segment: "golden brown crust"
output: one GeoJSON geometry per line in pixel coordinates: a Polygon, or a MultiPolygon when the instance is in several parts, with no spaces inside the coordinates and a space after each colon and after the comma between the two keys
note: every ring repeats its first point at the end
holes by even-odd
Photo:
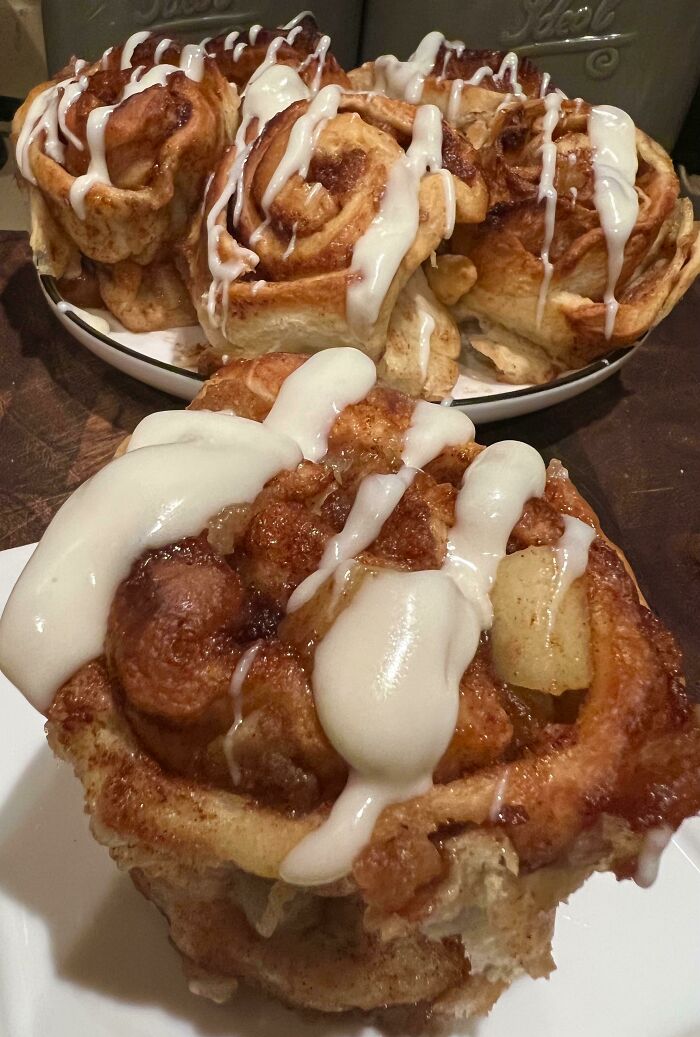
{"type": "Polygon", "coordinates": [[[624,251],[624,262],[616,290],[619,306],[611,338],[605,334],[606,309],[603,299],[608,277],[606,240],[595,205],[593,168],[587,126],[590,105],[564,100],[554,138],[557,150],[555,185],[558,195],[554,234],[550,250],[553,271],[541,322],[537,318],[543,272],[544,208],[538,198],[542,164],[540,151],[544,102],[535,100],[503,110],[493,121],[489,139],[480,150],[490,194],[489,215],[479,227],[458,227],[450,245],[451,252],[466,255],[476,267],[477,279],[452,310],[459,319],[478,317],[483,333],[472,336],[472,345],[496,363],[505,381],[546,381],[563,368],[581,367],[612,350],[636,342],[670,310],[700,270],[700,247],[690,204],[679,196],[679,186],[669,155],[643,132],[637,129],[639,215],[624,251]]]}
{"type": "Polygon", "coordinates": [[[102,302],[130,332],[144,332],[191,326],[197,323],[196,313],[184,284],[172,260],[157,261],[144,265],[128,260],[109,265],[97,264],[96,275],[102,302]]]}

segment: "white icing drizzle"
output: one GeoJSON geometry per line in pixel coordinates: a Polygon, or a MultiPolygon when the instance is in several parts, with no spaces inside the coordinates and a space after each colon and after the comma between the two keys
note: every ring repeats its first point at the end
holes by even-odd
{"type": "Polygon", "coordinates": [[[107,68],[109,62],[109,58],[112,53],[114,49],[114,46],[109,46],[103,53],[100,64],[103,70],[107,68]]]}
{"type": "Polygon", "coordinates": [[[250,45],[255,47],[259,33],[263,26],[259,24],[255,24],[250,27],[248,35],[250,45]]]}
{"type": "Polygon", "coordinates": [[[466,47],[465,43],[460,40],[451,41],[443,40],[445,52],[441,73],[438,79],[441,80],[445,78],[446,74],[447,66],[452,55],[452,53],[456,53],[457,58],[460,58],[466,47]]]}
{"type": "Polygon", "coordinates": [[[251,234],[249,240],[250,245],[253,246],[258,242],[271,222],[271,217],[266,217],[255,229],[251,234]]]}
{"type": "Polygon", "coordinates": [[[419,366],[423,385],[427,377],[430,357],[430,346],[431,338],[435,328],[435,319],[427,306],[426,302],[420,294],[416,294],[415,299],[419,317],[419,332],[418,336],[419,366]]]}
{"type": "MultiPolygon", "coordinates": [[[[466,470],[458,496],[445,561],[440,571],[408,572],[385,570],[368,574],[316,649],[312,682],[319,719],[330,740],[350,766],[350,777],[327,822],[301,842],[284,861],[280,873],[287,882],[313,886],[343,876],[368,840],[383,807],[428,791],[435,767],[453,735],[459,703],[459,682],[491,620],[489,593],[510,532],[528,499],[544,491],[544,466],[538,454],[524,444],[508,442],[486,448],[466,470]]],[[[116,588],[140,553],[202,530],[211,515],[227,504],[252,501],[276,472],[325,455],[331,427],[344,407],[365,397],[377,378],[373,363],[356,349],[330,349],[312,357],[286,379],[264,424],[220,412],[192,411],[161,412],[146,418],[134,432],[127,451],[81,487],[57,514],[13,591],[0,622],[0,661],[5,672],[39,708],[46,709],[59,684],[102,650],[108,614],[116,588]]],[[[418,402],[401,453],[404,467],[384,485],[370,475],[332,552],[336,580],[344,581],[352,567],[347,552],[360,550],[422,466],[448,446],[472,439],[474,426],[462,413],[418,402]]],[[[229,749],[242,713],[240,697],[254,654],[252,645],[233,674],[234,723],[228,737],[229,749]]]]}
{"type": "Polygon", "coordinates": [[[542,80],[539,97],[544,98],[547,93],[551,79],[551,75],[547,72],[544,72],[542,76],[542,80]]]}
{"type": "Polygon", "coordinates": [[[155,85],[164,86],[169,76],[182,70],[189,78],[199,81],[203,73],[203,53],[198,45],[188,45],[183,49],[180,67],[167,64],[156,65],[138,78],[141,66],[135,70],[115,104],[93,108],[88,117],[86,127],[86,136],[89,152],[91,157],[87,172],[73,181],[69,193],[70,204],[80,218],[85,219],[86,212],[85,199],[88,192],[93,185],[100,183],[111,184],[105,153],[105,133],[108,121],[115,110],[127,99],[155,85]]]}
{"type": "Polygon", "coordinates": [[[179,65],[180,70],[184,71],[187,77],[197,82],[202,80],[204,72],[205,59],[207,58],[207,53],[203,44],[186,44],[182,51],[179,65]]]}
{"type": "Polygon", "coordinates": [[[61,97],[58,103],[57,114],[58,124],[63,135],[68,140],[79,150],[83,151],[83,143],[72,132],[66,124],[66,117],[68,109],[79,97],[88,86],[88,77],[78,75],[87,64],[84,60],[80,59],[75,62],[74,71],[74,78],[64,83],[61,97]]]}
{"type": "Polygon", "coordinates": [[[559,608],[572,584],[586,573],[590,547],[596,537],[596,530],[586,523],[572,516],[563,515],[564,532],[554,548],[554,552],[557,569],[556,582],[547,619],[548,639],[551,639],[559,608]]]}
{"type": "MultiPolygon", "coordinates": [[[[246,89],[241,111],[241,121],[235,139],[236,153],[223,188],[206,216],[208,264],[212,279],[207,295],[207,312],[213,322],[216,318],[216,301],[220,291],[226,308],[229,285],[245,272],[255,269],[260,259],[255,252],[240,245],[232,239],[230,243],[234,253],[230,259],[222,260],[219,253],[219,242],[226,229],[218,221],[231,199],[235,198],[233,216],[234,225],[239,220],[243,202],[242,185],[246,161],[255,142],[270,119],[296,101],[309,98],[309,91],[298,73],[287,66],[273,64],[254,80],[252,76],[246,89]],[[246,140],[250,127],[255,131],[250,141],[246,140]]],[[[265,229],[266,223],[255,229],[254,236],[259,236],[265,229]]]]}
{"type": "Polygon", "coordinates": [[[157,44],[154,53],[154,60],[155,64],[159,64],[164,55],[174,41],[169,38],[165,38],[157,44]]]}
{"type": "Polygon", "coordinates": [[[301,24],[300,23],[305,17],[309,16],[313,17],[313,12],[310,10],[304,10],[300,12],[281,27],[285,29],[293,29],[301,24]]]}
{"type": "Polygon", "coordinates": [[[315,49],[304,61],[300,66],[300,72],[316,61],[317,65],[311,87],[312,95],[318,92],[328,52],[331,42],[331,38],[327,35],[322,35],[315,49]]]}
{"type": "Polygon", "coordinates": [[[465,471],[462,491],[457,498],[455,523],[448,541],[447,557],[444,568],[457,583],[464,596],[473,602],[480,615],[483,629],[490,627],[493,613],[489,595],[495,580],[498,565],[505,553],[509,535],[520,517],[526,500],[543,495],[546,478],[545,466],[540,456],[531,446],[515,441],[502,441],[483,450],[465,471]]]}
{"type": "Polygon", "coordinates": [[[445,410],[425,401],[418,401],[415,406],[410,425],[406,434],[402,456],[403,463],[407,468],[422,469],[448,447],[461,445],[474,441],[475,427],[467,415],[457,410],[445,410]]]}
{"type": "Polygon", "coordinates": [[[446,41],[442,33],[434,31],[427,34],[407,61],[401,61],[393,55],[382,55],[375,60],[375,71],[377,75],[379,89],[391,97],[408,101],[415,104],[419,103],[422,96],[425,79],[433,70],[440,47],[446,41]]]}
{"type": "Polygon", "coordinates": [[[667,825],[661,825],[646,831],[641,850],[638,857],[637,868],[634,880],[639,887],[646,888],[651,887],[658,876],[660,865],[661,855],[673,836],[673,829],[667,825]]]}
{"type": "Polygon", "coordinates": [[[224,40],[223,47],[224,51],[231,50],[240,35],[240,30],[233,30],[227,34],[224,40]]]}
{"type": "Polygon", "coordinates": [[[404,493],[415,477],[415,470],[404,466],[399,473],[383,475],[375,474],[365,477],[360,483],[354,502],[343,529],[328,541],[323,553],[318,570],[311,574],[295,589],[288,602],[288,612],[293,612],[308,602],[324,582],[330,578],[341,563],[347,563],[376,540],[384,524],[395,509],[404,493]]]}
{"type": "Polygon", "coordinates": [[[134,51],[140,44],[149,38],[151,34],[149,30],[145,30],[134,33],[130,36],[123,45],[120,65],[120,69],[123,70],[130,68],[134,51]]]}
{"type": "Polygon", "coordinates": [[[104,138],[107,123],[116,106],[103,106],[93,109],[88,116],[86,127],[86,136],[88,148],[91,157],[87,173],[74,179],[69,192],[69,200],[73,209],[81,219],[85,219],[86,212],[85,197],[92,186],[97,183],[111,184],[106,160],[104,138]]]}
{"type": "Polygon", "coordinates": [[[295,25],[290,31],[287,35],[286,38],[287,43],[291,46],[294,42],[297,36],[303,32],[303,26],[299,25],[295,25]]]}
{"type": "Polygon", "coordinates": [[[247,41],[241,41],[237,43],[233,50],[232,58],[234,62],[238,62],[242,53],[246,49],[248,45],[247,41]]]}
{"type": "Polygon", "coordinates": [[[594,178],[594,201],[606,241],[608,260],[608,277],[604,298],[606,310],[605,333],[607,339],[611,339],[619,306],[615,296],[615,290],[624,262],[624,250],[636,223],[639,210],[639,201],[635,186],[638,164],[635,126],[630,116],[619,108],[604,105],[594,107],[589,115],[588,130],[591,143],[594,178]]]}
{"type": "MultiPolygon", "coordinates": [[[[477,650],[481,631],[491,625],[492,613],[488,596],[511,531],[529,498],[542,494],[545,482],[544,464],[536,452],[524,444],[509,442],[489,447],[467,468],[456,504],[456,522],[451,532],[445,563],[440,571],[408,572],[384,571],[368,575],[316,648],[312,681],[318,717],[328,738],[350,766],[350,776],[327,821],[304,838],[285,858],[279,871],[283,881],[308,887],[335,881],[348,873],[356,856],[369,841],[378,816],[386,806],[426,792],[432,786],[432,773],[454,733],[459,701],[459,682],[477,650]]],[[[434,414],[452,414],[434,407],[434,414]]]]}
{"type": "Polygon", "coordinates": [[[451,83],[446,115],[448,121],[455,122],[458,117],[462,93],[465,83],[463,79],[458,78],[451,83]]]}
{"type": "Polygon", "coordinates": [[[34,98],[28,110],[17,141],[16,150],[16,158],[17,166],[24,178],[33,184],[37,184],[29,158],[30,145],[41,132],[45,132],[46,148],[48,154],[60,163],[63,159],[63,149],[57,134],[58,112],[58,88],[72,82],[69,80],[47,88],[34,98]]]}
{"type": "Polygon", "coordinates": [[[469,79],[465,81],[467,85],[472,85],[477,86],[481,84],[485,78],[495,78],[495,71],[488,66],[482,66],[478,69],[477,69],[469,79]]]}
{"type": "Polygon", "coordinates": [[[379,814],[387,805],[425,793],[431,787],[433,771],[453,735],[458,712],[460,679],[477,649],[480,631],[473,611],[452,580],[440,571],[406,572],[387,570],[368,576],[315,649],[313,688],[318,718],[329,739],[350,766],[350,776],[328,819],[299,843],[281,863],[280,877],[291,884],[313,886],[337,880],[350,872],[353,861],[368,842],[379,814]]]}
{"type": "Polygon", "coordinates": [[[297,442],[305,458],[312,461],[321,459],[327,451],[327,440],[334,423],[344,408],[363,399],[374,385],[377,377],[374,364],[364,353],[352,348],[337,347],[323,350],[315,354],[285,379],[264,424],[276,432],[285,434],[297,442]]]}
{"type": "MultiPolygon", "coordinates": [[[[352,327],[363,330],[375,323],[389,287],[418,230],[420,181],[426,172],[435,172],[442,169],[442,118],[439,109],[433,105],[424,105],[417,109],[414,121],[412,142],[405,154],[395,162],[389,171],[386,188],[377,213],[369,227],[356,243],[351,262],[346,305],[348,321],[352,327]]],[[[448,212],[446,223],[454,222],[454,217],[448,212]]]]}
{"type": "Polygon", "coordinates": [[[295,442],[254,421],[220,413],[201,411],[177,411],[152,414],[137,427],[126,454],[110,463],[76,491],[56,514],[11,594],[0,623],[0,658],[3,670],[37,708],[46,711],[57,688],[83,664],[101,654],[110,606],[119,582],[125,578],[133,561],[145,550],[162,546],[203,529],[211,515],[227,504],[253,501],[267,480],[284,468],[294,467],[302,459],[295,442]]]}
{"type": "Polygon", "coordinates": [[[518,79],[519,59],[517,54],[513,52],[507,52],[495,77],[503,81],[507,71],[509,74],[512,94],[517,97],[522,97],[524,92],[518,79]]]}
{"type": "Polygon", "coordinates": [[[273,200],[291,177],[298,174],[302,179],[306,179],[315,144],[327,121],[336,116],[342,93],[338,85],[329,85],[319,92],[310,103],[305,113],[296,120],[289,135],[286,149],[277,167],[271,177],[262,198],[262,207],[267,216],[273,200]]]}
{"type": "Polygon", "coordinates": [[[226,757],[233,784],[237,785],[240,780],[240,768],[235,759],[233,743],[235,734],[242,721],[242,693],[244,685],[256,656],[262,646],[262,642],[257,641],[243,652],[234,670],[229,687],[229,694],[234,704],[234,720],[223,741],[223,750],[226,757]]]}
{"type": "Polygon", "coordinates": [[[543,140],[541,148],[542,164],[538,195],[538,202],[545,201],[545,229],[541,255],[543,274],[539,294],[536,318],[537,326],[541,324],[554,266],[550,260],[550,250],[554,234],[557,202],[557,191],[554,183],[556,173],[557,147],[553,140],[553,133],[559,123],[562,97],[557,93],[551,93],[544,98],[545,112],[543,123],[543,140]]]}
{"type": "Polygon", "coordinates": [[[514,52],[509,52],[504,57],[498,70],[494,71],[490,66],[485,65],[478,68],[469,79],[455,79],[452,84],[448,101],[447,116],[450,121],[454,121],[458,115],[461,96],[464,86],[479,86],[487,78],[502,81],[508,72],[511,83],[511,91],[507,96],[509,101],[512,95],[519,97],[523,96],[524,92],[518,78],[519,58],[514,52]]]}
{"type": "Polygon", "coordinates": [[[292,255],[296,246],[298,222],[293,223],[292,233],[289,242],[282,256],[283,261],[287,259],[292,255]]]}
{"type": "Polygon", "coordinates": [[[594,528],[581,520],[569,515],[563,515],[564,532],[554,548],[559,572],[559,580],[556,594],[559,599],[563,598],[566,594],[573,582],[583,576],[587,568],[589,551],[590,547],[597,535],[594,528]]]}
{"type": "Polygon", "coordinates": [[[402,455],[402,468],[395,474],[366,476],[360,483],[354,502],[343,529],[328,541],[317,570],[304,580],[291,595],[287,606],[288,612],[293,612],[309,601],[325,581],[340,567],[347,564],[376,540],[382,528],[415,478],[416,472],[436,457],[448,446],[456,446],[472,441],[474,437],[474,425],[463,412],[442,410],[425,401],[418,401],[414,409],[410,425],[405,437],[402,455]]]}
{"type": "MultiPolygon", "coordinates": [[[[278,51],[285,42],[285,37],[276,37],[270,43],[266,51],[265,57],[260,65],[254,72],[250,78],[246,87],[243,92],[243,96],[247,95],[251,85],[255,83],[268,71],[270,67],[276,64],[278,51]]],[[[234,59],[237,60],[236,57],[234,50],[234,59]]]]}
{"type": "Polygon", "coordinates": [[[452,173],[446,169],[442,169],[439,173],[442,179],[446,213],[445,218],[445,226],[444,235],[446,239],[450,239],[454,231],[456,216],[456,195],[455,182],[452,173]]]}

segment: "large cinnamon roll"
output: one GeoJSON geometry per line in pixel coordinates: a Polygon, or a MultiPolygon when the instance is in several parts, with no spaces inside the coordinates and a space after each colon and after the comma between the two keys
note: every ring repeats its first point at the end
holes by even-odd
{"type": "Polygon", "coordinates": [[[296,71],[275,65],[248,83],[237,140],[217,167],[185,248],[186,275],[198,316],[212,346],[220,355],[250,355],[273,350],[305,351],[352,344],[399,374],[399,383],[412,391],[444,396],[455,382],[459,335],[449,312],[437,302],[423,276],[419,294],[408,284],[457,223],[482,220],[488,195],[469,143],[443,121],[436,107],[421,108],[365,93],[342,92],[335,84],[324,88],[312,99],[296,71]],[[401,334],[413,319],[417,334],[401,334]]]}
{"type": "Polygon", "coordinates": [[[46,715],[49,742],[83,781],[93,833],[165,915],[194,991],[221,999],[243,980],[295,1004],[327,1011],[405,1007],[436,1016],[485,1012],[516,974],[548,975],[554,907],[596,869],[648,881],[661,847],[681,821],[700,807],[700,721],[685,692],[675,641],[643,603],[629,571],[557,461],[546,467],[532,448],[514,442],[479,448],[467,417],[376,385],[372,361],[356,350],[327,350],[310,358],[283,354],[233,362],[208,383],[189,411],[154,414],[138,427],[125,453],[79,491],[57,514],[14,591],[0,622],[0,665],[46,715]]]}
{"type": "MultiPolygon", "coordinates": [[[[142,267],[172,259],[172,244],[182,237],[200,200],[205,178],[234,133],[237,104],[235,93],[200,46],[171,44],[167,51],[157,54],[159,43],[138,33],[117,50],[108,52],[104,59],[92,65],[77,60],[56,79],[34,88],[13,121],[19,171],[30,187],[32,210],[32,242],[39,271],[61,277],[78,277],[81,255],[98,264],[135,263],[142,267]]],[[[188,309],[186,297],[180,287],[181,305],[188,309]]],[[[128,297],[121,308],[128,309],[128,297]]]]}
{"type": "Polygon", "coordinates": [[[475,272],[473,283],[457,302],[447,256],[441,273],[430,280],[440,298],[444,289],[457,319],[476,318],[480,325],[471,343],[495,363],[504,381],[544,382],[563,369],[580,367],[617,347],[633,344],[670,311],[700,271],[700,243],[690,201],[679,198],[679,185],[670,157],[619,109],[567,100],[555,92],[542,99],[504,108],[493,120],[491,138],[479,151],[489,189],[489,214],[478,228],[457,227],[448,251],[467,257],[475,272]]]}

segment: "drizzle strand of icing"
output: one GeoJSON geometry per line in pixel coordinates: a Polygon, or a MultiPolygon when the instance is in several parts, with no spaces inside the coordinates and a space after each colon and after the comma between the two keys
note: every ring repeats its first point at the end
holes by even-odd
{"type": "MultiPolygon", "coordinates": [[[[86,132],[90,161],[87,172],[73,181],[69,193],[70,204],[80,218],[85,220],[86,212],[85,198],[91,187],[98,183],[111,184],[105,150],[105,131],[111,115],[123,102],[153,86],[164,86],[171,75],[181,72],[194,81],[202,81],[205,53],[199,45],[187,45],[182,50],[180,66],[165,64],[157,65],[141,75],[137,67],[114,104],[95,108],[89,114],[86,126],[86,132]]],[[[129,61],[133,52],[133,46],[129,54],[129,61]]]]}
{"type": "Polygon", "coordinates": [[[625,248],[636,223],[639,210],[639,201],[635,186],[638,164],[635,126],[630,116],[619,108],[605,105],[592,108],[588,122],[588,130],[593,152],[594,200],[606,241],[608,260],[608,275],[604,298],[606,310],[605,333],[607,339],[611,339],[619,306],[615,296],[615,289],[623,267],[625,248]]]}
{"type": "Polygon", "coordinates": [[[558,93],[551,93],[544,98],[545,112],[543,123],[542,166],[538,195],[538,202],[545,201],[545,231],[541,254],[543,274],[539,295],[536,319],[538,328],[541,324],[554,265],[550,261],[550,250],[554,234],[557,202],[557,191],[554,183],[556,172],[557,148],[553,140],[553,134],[559,122],[562,98],[558,93]]]}
{"type": "Polygon", "coordinates": [[[337,347],[319,351],[286,378],[265,421],[266,427],[290,437],[297,442],[305,459],[317,461],[326,454],[329,434],[340,413],[349,405],[363,399],[374,385],[377,377],[375,365],[365,354],[356,349],[337,347]]]}
{"type": "MultiPolygon", "coordinates": [[[[312,682],[318,716],[327,737],[351,767],[349,780],[326,822],[309,834],[287,855],[280,869],[281,878],[292,884],[311,886],[335,881],[350,872],[354,859],[370,839],[377,818],[385,806],[426,792],[432,786],[432,773],[453,735],[459,703],[459,681],[476,653],[481,631],[489,627],[493,616],[488,596],[509,536],[527,500],[543,493],[546,475],[540,454],[524,444],[509,441],[486,448],[466,470],[456,504],[456,520],[450,536],[446,558],[441,570],[417,572],[382,571],[369,574],[316,648],[312,682]]],[[[451,414],[434,407],[434,413],[451,414]]]]}
{"type": "Polygon", "coordinates": [[[237,223],[242,209],[243,199],[242,186],[246,163],[255,142],[262,133],[269,120],[296,101],[309,98],[309,91],[298,73],[287,66],[272,64],[253,81],[252,77],[248,84],[241,111],[241,122],[235,138],[236,153],[221,191],[208,212],[206,223],[208,264],[212,278],[207,297],[207,309],[210,320],[215,321],[217,295],[221,292],[226,310],[229,285],[245,272],[255,269],[260,259],[255,252],[231,240],[233,255],[225,260],[220,257],[220,240],[226,229],[220,222],[220,217],[233,198],[233,224],[237,223]],[[251,140],[246,139],[252,129],[251,140]]]}
{"type": "MultiPolygon", "coordinates": [[[[435,105],[425,105],[417,109],[414,121],[412,142],[406,153],[393,164],[388,173],[386,188],[377,213],[368,229],[356,243],[350,267],[351,276],[347,291],[347,315],[350,325],[361,331],[375,323],[389,287],[401,263],[417,234],[419,222],[419,190],[422,177],[428,172],[439,172],[442,168],[442,115],[435,105]]],[[[450,226],[454,221],[454,216],[448,211],[445,218],[450,226]]]]}

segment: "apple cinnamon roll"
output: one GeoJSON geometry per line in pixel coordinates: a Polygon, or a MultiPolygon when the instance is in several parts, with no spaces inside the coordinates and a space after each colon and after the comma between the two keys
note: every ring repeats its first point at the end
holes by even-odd
{"type": "Polygon", "coordinates": [[[453,319],[422,277],[420,297],[408,285],[426,259],[449,237],[456,222],[482,220],[488,195],[471,147],[430,105],[419,108],[382,97],[324,87],[313,99],[296,71],[276,65],[248,83],[237,140],[217,167],[184,249],[185,274],[200,321],[214,350],[222,356],[251,355],[272,350],[309,351],[342,345],[358,346],[377,362],[386,356],[386,371],[397,371],[398,383],[414,392],[446,393],[456,379],[459,336],[453,319]],[[409,320],[421,331],[406,344],[400,329],[409,320]]]}
{"type": "Polygon", "coordinates": [[[158,55],[159,42],[141,32],[91,66],[77,60],[56,79],[35,88],[18,111],[13,124],[19,173],[30,188],[32,209],[32,242],[39,271],[61,277],[78,276],[81,255],[99,264],[136,263],[143,267],[172,257],[172,244],[183,236],[200,198],[206,177],[234,132],[237,106],[235,93],[200,46],[174,46],[158,55]]]}
{"type": "Polygon", "coordinates": [[[233,362],[207,383],[190,410],[151,415],[136,429],[124,454],[91,480],[58,513],[17,585],[0,622],[0,665],[47,717],[48,742],[82,780],[93,832],[165,916],[194,991],[221,999],[243,981],[300,1006],[331,1012],[402,1007],[435,1017],[485,1012],[516,975],[547,976],[555,907],[596,870],[648,882],[671,831],[700,807],[700,720],[685,691],[677,645],[642,601],[632,576],[558,461],[546,467],[533,448],[511,441],[480,449],[467,416],[377,385],[373,362],[355,349],[331,349],[312,356],[272,355],[233,362]]]}
{"type": "Polygon", "coordinates": [[[444,290],[458,320],[475,319],[479,325],[470,337],[474,347],[494,362],[503,381],[544,382],[560,371],[583,366],[615,348],[633,344],[669,312],[700,271],[700,244],[690,201],[679,198],[679,185],[670,157],[619,109],[569,101],[556,93],[503,110],[494,121],[491,140],[479,152],[489,187],[489,214],[479,228],[457,227],[448,252],[465,256],[475,272],[473,283],[458,301],[449,263],[460,263],[445,256],[443,268],[430,282],[439,295],[444,290]]]}

